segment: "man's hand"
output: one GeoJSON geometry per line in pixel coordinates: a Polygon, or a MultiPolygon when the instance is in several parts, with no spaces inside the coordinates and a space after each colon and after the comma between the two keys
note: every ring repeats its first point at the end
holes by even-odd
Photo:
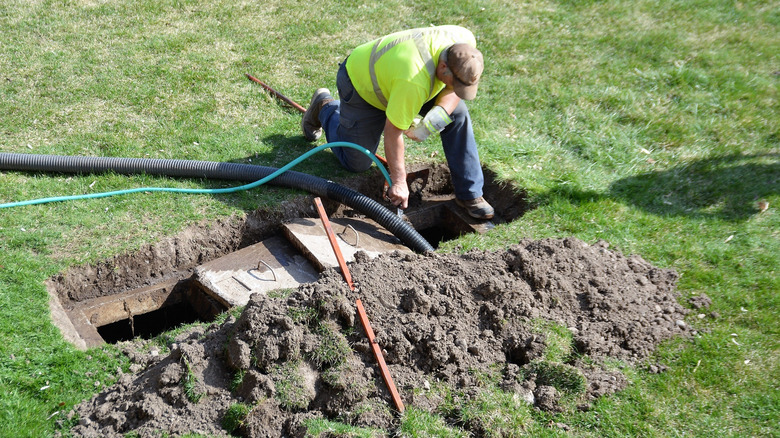
{"type": "Polygon", "coordinates": [[[423,133],[421,132],[417,129],[417,125],[412,125],[408,130],[404,131],[404,134],[410,139],[416,142],[421,142],[423,141],[428,137],[427,133],[423,133]],[[418,136],[418,132],[423,135],[422,136],[418,136]]]}
{"type": "Polygon", "coordinates": [[[408,208],[409,190],[405,179],[393,183],[389,190],[387,194],[390,201],[393,205],[402,209],[408,208]]]}
{"type": "Polygon", "coordinates": [[[408,207],[409,190],[406,181],[406,172],[405,168],[403,131],[395,126],[387,119],[385,126],[384,133],[384,142],[386,158],[388,163],[389,173],[392,181],[392,185],[388,191],[388,196],[392,204],[403,209],[408,207]]]}

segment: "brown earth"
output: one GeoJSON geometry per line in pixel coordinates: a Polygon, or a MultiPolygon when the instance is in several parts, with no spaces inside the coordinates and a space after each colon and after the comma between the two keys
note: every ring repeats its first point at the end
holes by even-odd
{"type": "MultiPolygon", "coordinates": [[[[322,417],[361,426],[379,427],[391,433],[398,421],[355,310],[355,300],[361,298],[405,405],[435,412],[442,400],[435,389],[442,385],[474,398],[483,384],[477,376],[500,370],[500,388],[515,393],[539,409],[558,411],[573,400],[583,410],[591,399],[620,390],[628,382],[618,369],[605,363],[635,364],[646,359],[660,342],[691,330],[683,321],[687,310],[676,301],[675,271],[655,268],[636,254],[628,257],[609,249],[605,241],[590,245],[573,238],[560,240],[524,240],[504,251],[461,254],[387,255],[372,259],[362,256],[349,266],[357,288],[350,292],[337,270],[326,271],[318,282],[305,285],[283,297],[254,296],[238,318],[192,330],[176,338],[167,355],[151,355],[142,343],[124,345],[138,372],[121,375],[118,383],[73,409],[81,421],[72,431],[77,436],[119,436],[132,431],[143,437],[162,430],[174,435],[189,432],[221,436],[229,433],[221,426],[230,406],[240,402],[252,408],[237,433],[253,437],[304,436],[303,419],[322,417]]],[[[479,424],[460,424],[476,436],[484,435],[479,424]]]]}

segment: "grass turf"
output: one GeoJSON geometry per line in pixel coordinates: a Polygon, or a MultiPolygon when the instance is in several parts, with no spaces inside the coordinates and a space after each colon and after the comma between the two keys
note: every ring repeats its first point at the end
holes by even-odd
{"type": "MultiPolygon", "coordinates": [[[[531,411],[531,420],[502,433],[546,436],[776,436],[780,426],[778,295],[780,175],[777,89],[780,15],[775,1],[490,1],[453,4],[437,0],[417,7],[394,1],[371,4],[345,0],[303,5],[288,1],[233,3],[171,0],[167,1],[9,1],[0,6],[0,80],[0,152],[197,159],[283,165],[309,148],[300,135],[299,114],[279,104],[243,76],[250,72],[304,105],[315,87],[335,87],[335,68],[354,45],[398,29],[436,24],[461,24],[473,30],[487,62],[478,98],[470,104],[483,162],[502,178],[526,189],[534,209],[512,224],[501,225],[486,235],[471,235],[446,244],[439,250],[498,249],[521,238],[576,236],[589,242],[604,238],[622,252],[639,254],[656,265],[677,269],[682,300],[702,292],[712,297],[717,319],[690,317],[702,332],[695,340],[666,343],[653,360],[669,369],[658,376],[641,367],[627,370],[632,383],[627,390],[597,402],[591,411],[551,415],[531,411]],[[757,202],[769,202],[765,212],[757,202]]],[[[291,191],[262,189],[233,195],[207,196],[152,194],[0,210],[0,436],[52,435],[71,407],[108,384],[125,361],[111,346],[80,353],[65,343],[49,321],[44,280],[74,264],[91,263],[174,234],[193,222],[208,221],[280,202],[291,191]]],[[[1,172],[0,202],[146,186],[223,187],[225,182],[114,175],[65,175],[1,172]]],[[[309,160],[296,169],[324,177],[347,176],[325,152],[322,159],[309,160]]],[[[421,430],[414,423],[423,421],[432,435],[456,433],[438,417],[418,412],[398,431],[421,430]]],[[[409,160],[442,160],[436,140],[408,147],[409,160]]],[[[474,406],[464,406],[461,414],[476,415],[474,406]]]]}

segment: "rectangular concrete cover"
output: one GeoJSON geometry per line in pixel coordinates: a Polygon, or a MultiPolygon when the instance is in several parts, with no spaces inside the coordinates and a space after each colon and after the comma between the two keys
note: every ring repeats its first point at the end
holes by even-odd
{"type": "Polygon", "coordinates": [[[273,237],[206,263],[196,268],[195,279],[207,292],[229,307],[246,305],[252,293],[266,293],[275,289],[296,288],[301,284],[316,281],[319,277],[317,270],[286,241],[280,237],[273,237]]]}
{"type": "MultiPolygon", "coordinates": [[[[363,250],[368,256],[373,258],[380,254],[395,251],[412,252],[409,248],[401,244],[399,239],[370,219],[358,218],[337,218],[329,220],[340,249],[346,262],[354,261],[354,254],[363,250]]],[[[282,225],[282,230],[291,242],[320,270],[333,267],[338,267],[338,263],[320,218],[298,218],[282,225]]]]}
{"type": "MultiPolygon", "coordinates": [[[[301,284],[316,281],[319,277],[318,272],[330,267],[339,267],[320,219],[299,218],[282,225],[282,230],[288,241],[281,237],[273,237],[199,266],[195,270],[195,279],[205,291],[228,307],[247,305],[251,293],[266,293],[275,289],[296,288],[301,284]]],[[[358,251],[364,251],[372,258],[382,253],[394,251],[411,252],[409,248],[401,244],[397,238],[370,219],[338,218],[331,220],[331,227],[336,235],[342,254],[347,262],[354,261],[354,254],[358,251]]]]}

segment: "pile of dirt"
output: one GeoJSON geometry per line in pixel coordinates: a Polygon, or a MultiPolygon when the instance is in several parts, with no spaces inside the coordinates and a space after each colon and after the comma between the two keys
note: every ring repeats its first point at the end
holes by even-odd
{"type": "Polygon", "coordinates": [[[133,354],[141,369],[135,374],[123,374],[115,385],[73,409],[81,421],[71,432],[85,436],[115,436],[134,431],[142,435],[161,429],[174,434],[189,432],[227,436],[226,428],[248,437],[304,436],[303,420],[318,417],[391,430],[397,421],[364,332],[356,316],[355,299],[361,299],[405,403],[434,412],[441,402],[430,387],[440,384],[475,397],[479,374],[500,371],[500,388],[515,392],[539,409],[560,410],[562,397],[581,404],[624,387],[627,381],[618,369],[602,366],[608,358],[631,364],[647,358],[660,342],[691,330],[683,321],[686,311],[675,299],[676,272],[654,267],[637,255],[627,257],[609,249],[605,241],[590,245],[573,238],[558,240],[524,240],[504,251],[417,255],[393,254],[371,259],[360,253],[350,269],[357,288],[351,292],[337,271],[326,271],[318,282],[305,285],[283,297],[253,296],[239,317],[182,335],[171,346],[170,355],[133,354]]]}

